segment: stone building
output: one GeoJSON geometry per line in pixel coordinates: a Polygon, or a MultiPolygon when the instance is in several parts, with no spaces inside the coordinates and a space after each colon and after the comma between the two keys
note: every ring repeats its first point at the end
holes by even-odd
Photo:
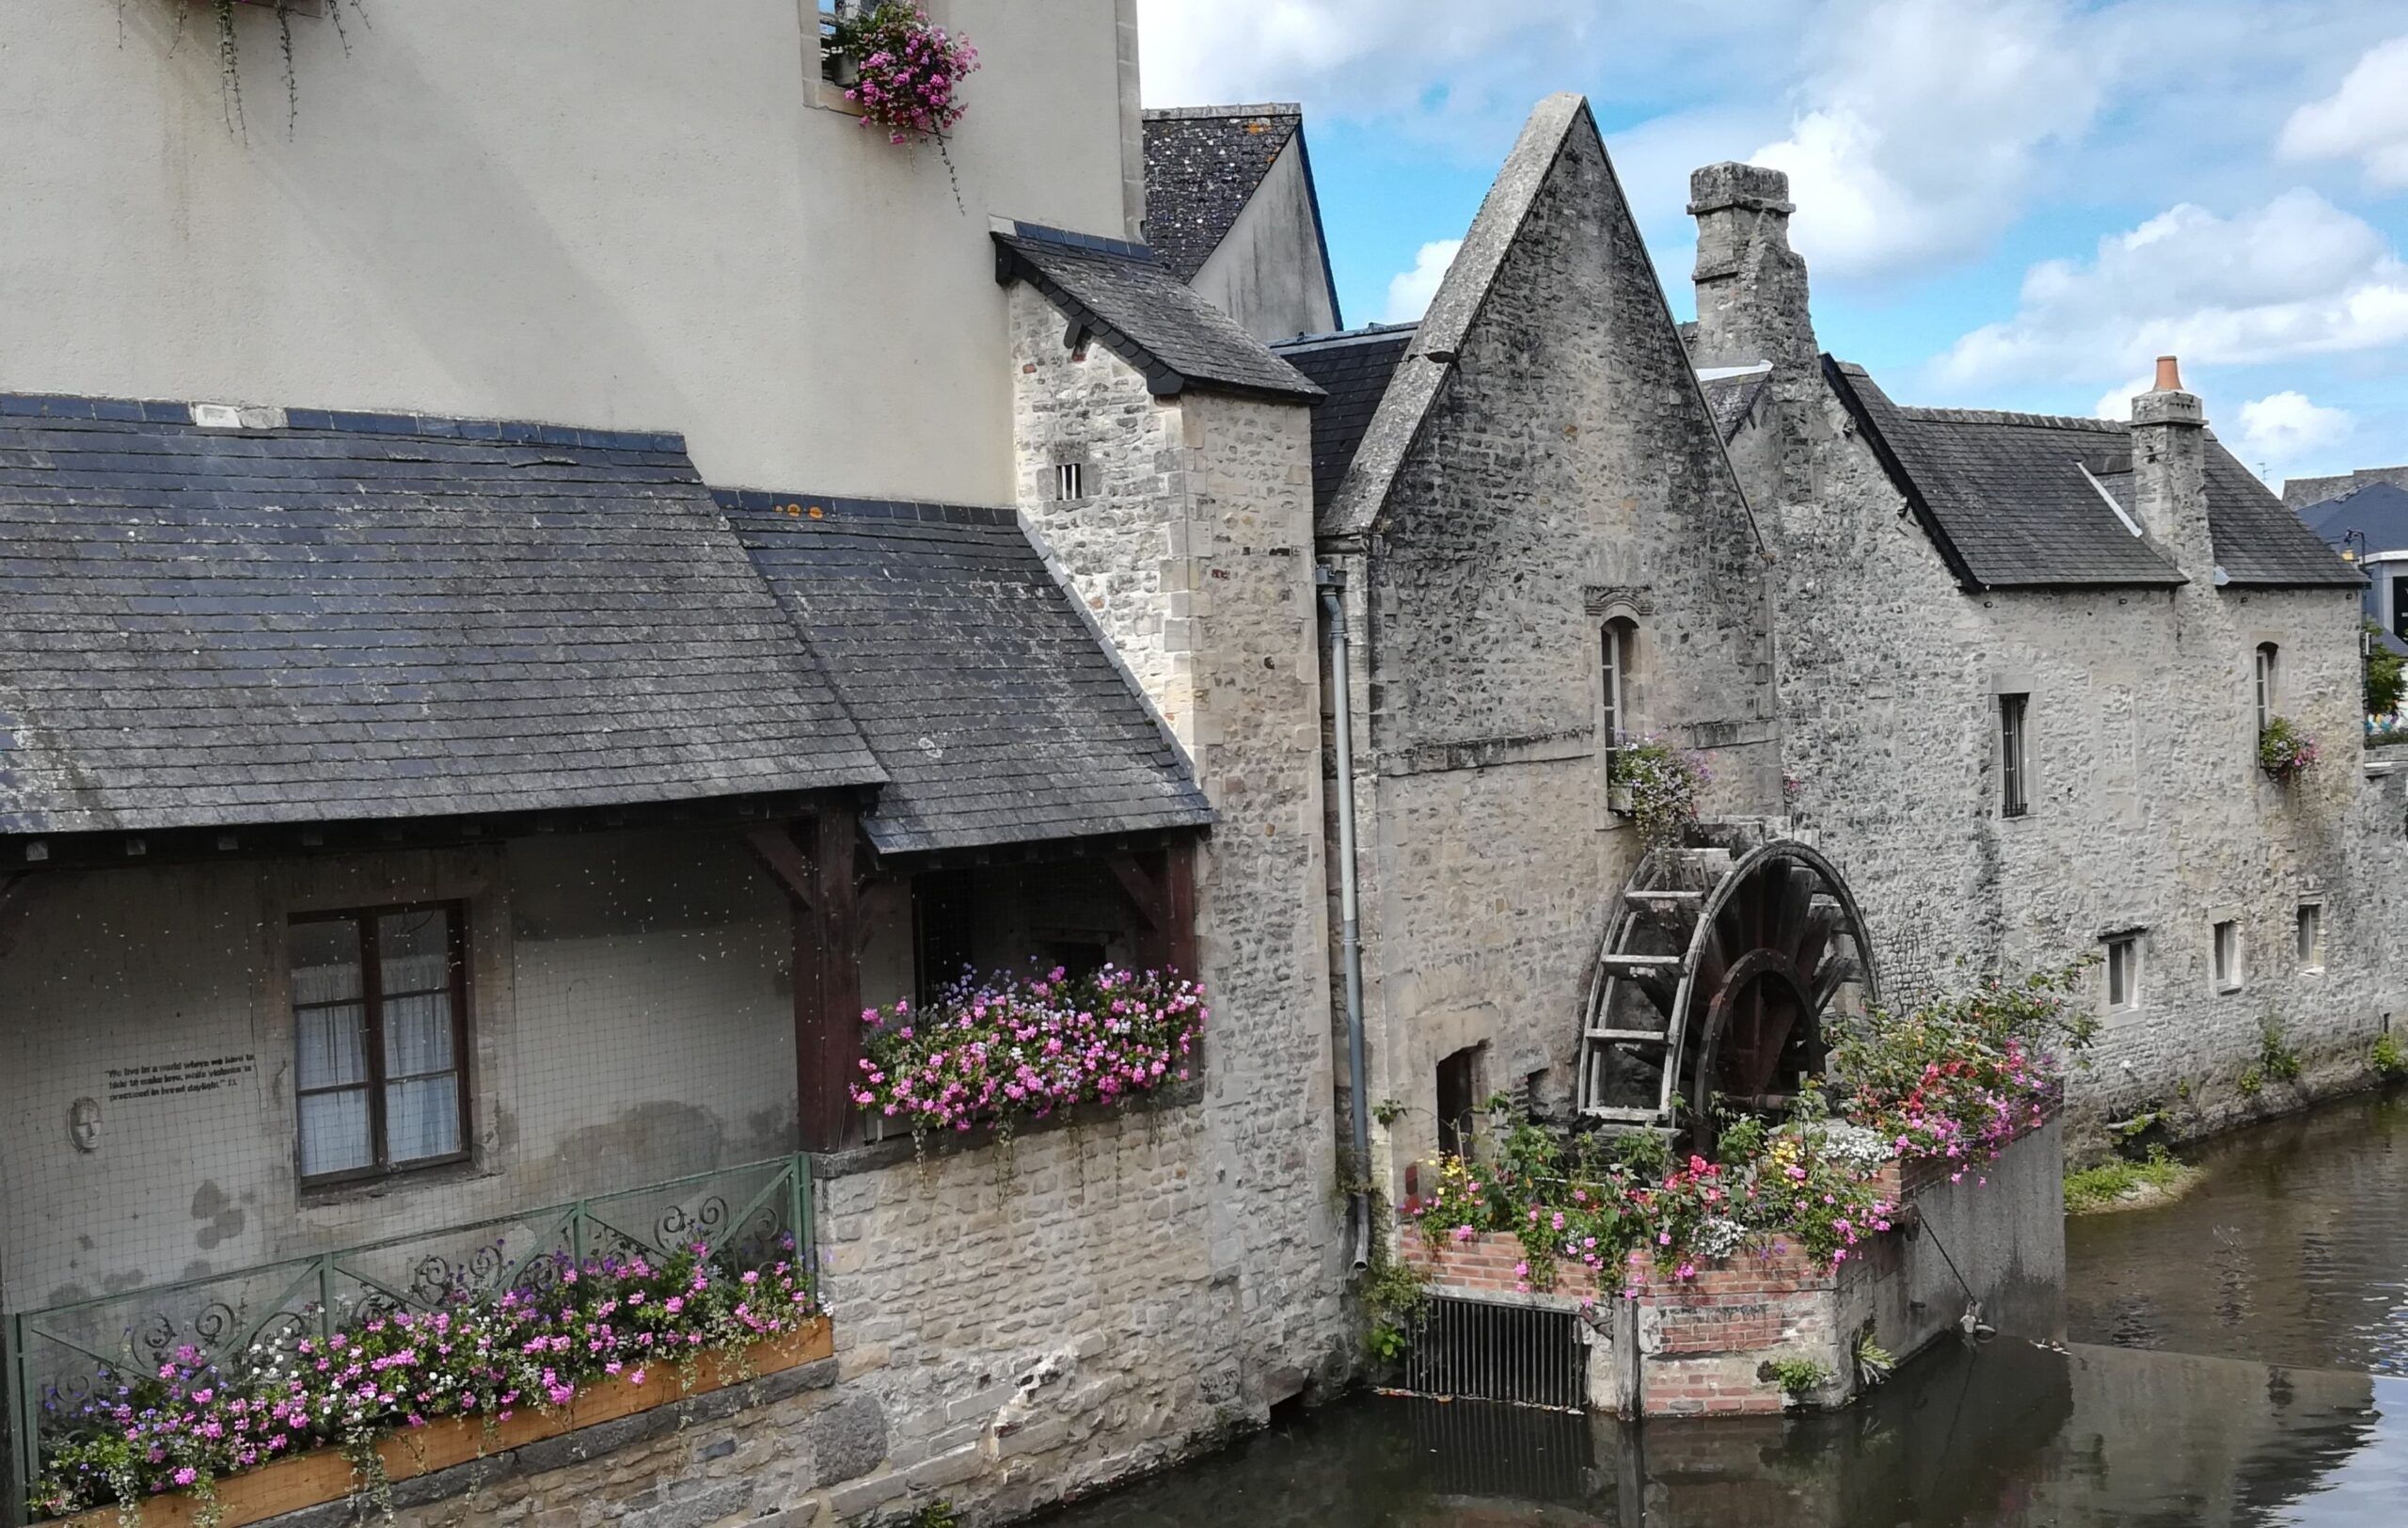
{"type": "Polygon", "coordinates": [[[2078,1094],[2093,1109],[2231,1104],[2244,1072],[2263,1070],[2273,1030],[2326,1083],[2361,1076],[2367,1044],[2400,1003],[2383,866],[2351,830],[2358,776],[2359,573],[2323,545],[2217,440],[2169,361],[2125,422],[1896,406],[1863,369],[1817,354],[1803,262],[1788,247],[1786,178],[1751,166],[1716,165],[1692,178],[1698,320],[1692,349],[1774,558],[1783,755],[1798,810],[1857,885],[1896,974],[1929,983],[2090,958],[2104,1031],[2078,1094]],[[2317,738],[2325,762],[2287,785],[2258,768],[2260,729],[2279,717],[2317,738]]]}
{"type": "Polygon", "coordinates": [[[1345,703],[1353,712],[1368,1090],[1388,1107],[1380,1178],[1402,1197],[1407,1166],[1457,1138],[1490,1092],[1522,1092],[1550,1109],[1571,1103],[1582,1006],[1607,912],[1646,852],[1628,818],[1608,805],[1608,756],[1619,737],[1656,734],[1716,758],[1708,816],[1727,821],[1782,812],[1766,560],[1756,528],[1708,414],[1591,112],[1576,95],[1541,104],[1503,167],[1430,310],[1417,328],[1384,327],[1277,347],[1331,394],[1313,417],[1319,551],[1335,576],[1358,659],[1345,703]]]}

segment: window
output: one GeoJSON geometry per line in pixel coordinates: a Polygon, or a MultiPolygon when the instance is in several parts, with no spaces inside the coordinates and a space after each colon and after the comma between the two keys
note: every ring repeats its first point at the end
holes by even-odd
{"type": "Polygon", "coordinates": [[[1056,464],[1054,470],[1054,497],[1057,501],[1075,501],[1085,497],[1084,464],[1076,462],[1056,464]]]}
{"type": "Polygon", "coordinates": [[[1606,623],[1601,629],[1600,698],[1599,723],[1604,745],[1608,756],[1619,747],[1630,725],[1628,696],[1630,666],[1634,647],[1635,627],[1629,621],[1616,620],[1606,623]]]}
{"type": "Polygon", "coordinates": [[[2109,939],[2106,943],[2106,1006],[2112,1011],[2126,1011],[2139,1008],[2140,954],[2138,935],[2129,934],[2109,939]]]}
{"type": "Polygon", "coordinates": [[[2217,988],[2225,992],[2238,991],[2243,984],[2242,947],[2239,924],[2233,920],[2214,923],[2212,937],[2214,978],[2217,988]]]}
{"type": "Polygon", "coordinates": [[[289,930],[300,1176],[304,1184],[368,1177],[462,1159],[467,1154],[466,1059],[467,1001],[464,932],[459,903],[443,903],[307,915],[295,919],[289,930]]]}
{"type": "Polygon", "coordinates": [[[1476,1143],[1476,1129],[1479,1102],[1478,1080],[1479,1046],[1457,1051],[1441,1060],[1436,1070],[1436,1117],[1440,1153],[1459,1156],[1470,1156],[1476,1143]]]}
{"type": "Polygon", "coordinates": [[[2394,577],[2390,581],[2390,629],[2394,637],[2408,640],[2408,578],[2394,577]]]}
{"type": "Polygon", "coordinates": [[[2278,653],[2276,644],[2260,644],[2256,649],[2255,669],[2255,705],[2258,730],[2262,733],[2276,714],[2278,708],[2277,674],[2278,653]]]}
{"type": "Polygon", "coordinates": [[[2029,695],[2019,693],[1999,696],[2001,739],[2002,780],[2002,816],[2018,818],[2028,813],[2028,762],[2026,753],[2026,716],[2029,695]]]}
{"type": "Polygon", "coordinates": [[[2324,964],[2324,939],[2321,904],[2316,903],[2302,903],[2297,910],[2295,930],[2297,962],[2302,970],[2321,970],[2324,964]]]}

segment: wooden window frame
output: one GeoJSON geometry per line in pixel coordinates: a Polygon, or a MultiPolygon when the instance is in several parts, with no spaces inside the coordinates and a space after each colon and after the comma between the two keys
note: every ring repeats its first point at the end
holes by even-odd
{"type": "Polygon", "coordinates": [[[2021,818],[2030,815],[2029,718],[2029,692],[2005,692],[1997,696],[2002,769],[2000,811],[2003,818],[2021,818]]]}
{"type": "MultiPolygon", "coordinates": [[[[435,899],[293,914],[288,921],[287,962],[291,960],[290,930],[309,923],[351,923],[358,938],[371,1142],[375,1160],[369,1166],[313,1175],[305,1172],[300,1100],[322,1094],[360,1090],[356,1085],[303,1090],[295,1067],[294,1167],[298,1185],[306,1190],[385,1180],[468,1162],[473,1156],[472,1058],[469,1047],[469,998],[467,902],[457,899],[435,899]],[[392,1162],[386,1118],[386,1092],[390,1084],[385,1062],[383,979],[376,925],[387,915],[442,911],[448,917],[448,972],[461,1149],[453,1154],[392,1162]]],[[[287,995],[288,1015],[296,1015],[301,1008],[287,995]]],[[[296,1021],[293,1042],[297,1053],[299,1035],[296,1021]]]]}

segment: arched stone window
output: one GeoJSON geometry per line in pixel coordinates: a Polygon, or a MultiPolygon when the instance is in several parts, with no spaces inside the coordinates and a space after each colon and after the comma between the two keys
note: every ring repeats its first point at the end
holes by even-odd
{"type": "Polygon", "coordinates": [[[1600,628],[1599,702],[1600,742],[1608,756],[1625,739],[1638,733],[1632,713],[1637,637],[1637,625],[1631,618],[1617,615],[1603,622],[1600,628]]]}

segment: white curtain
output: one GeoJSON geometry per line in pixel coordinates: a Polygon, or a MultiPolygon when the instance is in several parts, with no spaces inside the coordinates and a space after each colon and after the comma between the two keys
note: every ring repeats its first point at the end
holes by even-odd
{"type": "Polygon", "coordinates": [[[460,1149],[457,1078],[452,1074],[389,1084],[387,1090],[387,1134],[392,1161],[397,1164],[456,1154],[460,1149]]]}
{"type": "Polygon", "coordinates": [[[301,1171],[305,1177],[366,1168],[374,1162],[370,1132],[370,1094],[364,1090],[303,1097],[300,1101],[301,1171]]]}

